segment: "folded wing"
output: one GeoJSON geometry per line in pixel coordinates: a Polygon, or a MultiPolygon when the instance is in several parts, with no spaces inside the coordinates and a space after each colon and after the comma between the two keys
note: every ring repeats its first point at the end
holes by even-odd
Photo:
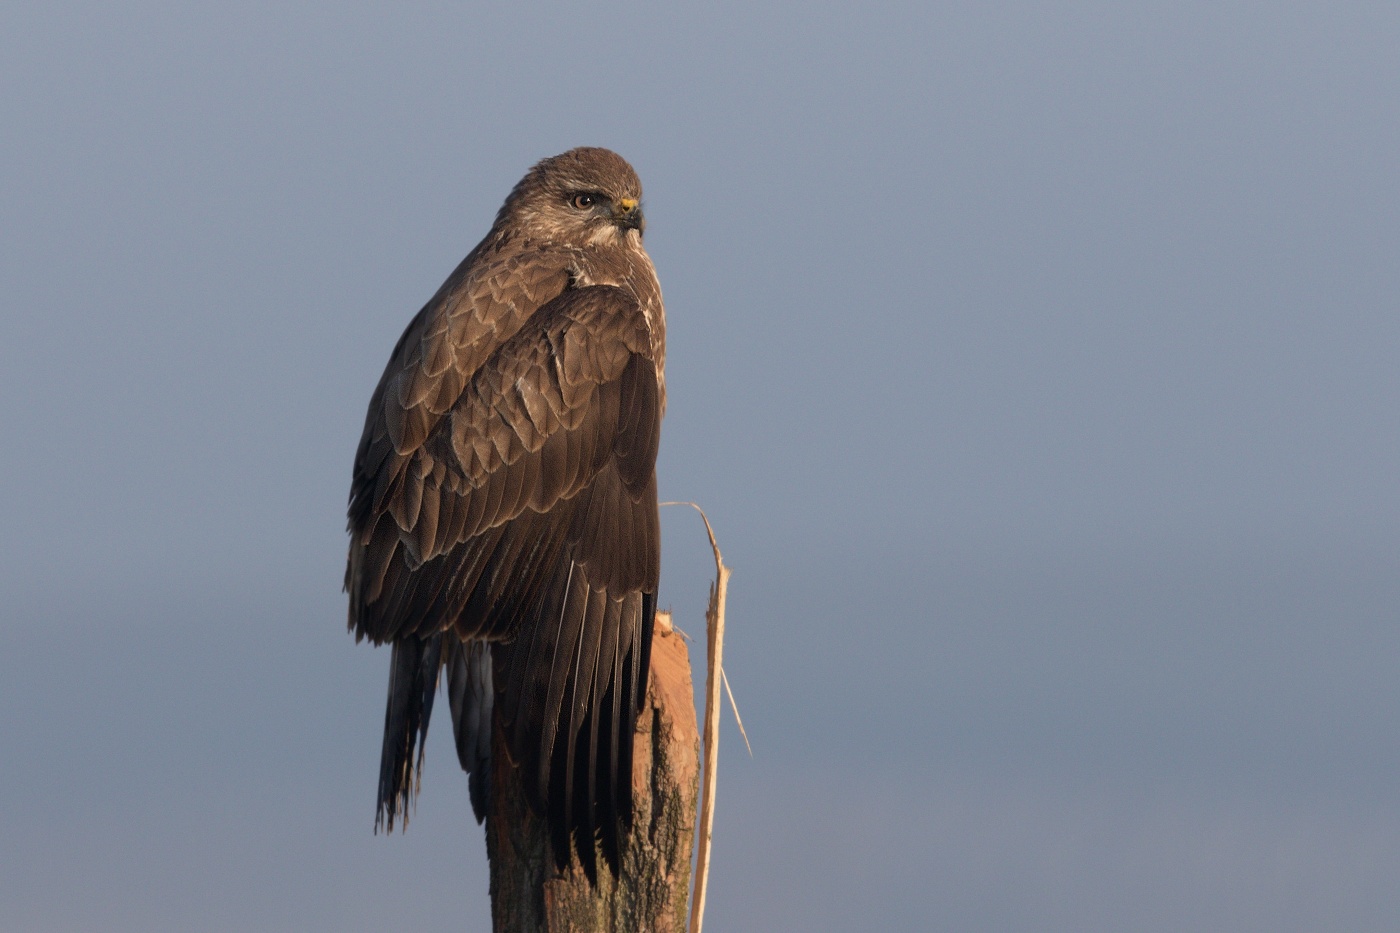
{"type": "MultiPolygon", "coordinates": [[[[444,375],[456,364],[428,365],[446,353],[419,335],[417,356],[396,350],[400,370],[386,374],[361,446],[351,504],[350,623],[356,635],[405,647],[429,644],[441,635],[468,646],[443,653],[455,702],[457,742],[463,765],[481,776],[491,717],[478,702],[481,662],[470,643],[491,642],[491,701],[533,804],[549,823],[557,861],[567,865],[572,834],[585,869],[592,875],[595,837],[613,866],[631,816],[631,735],[644,690],[659,568],[659,532],[654,468],[661,422],[658,380],[648,323],[636,301],[622,289],[603,286],[566,291],[514,326],[514,330],[466,376],[444,375]],[[455,383],[461,388],[450,404],[442,404],[455,383]]],[[[408,692],[399,718],[414,734],[385,739],[392,779],[380,796],[390,815],[407,800],[412,780],[413,741],[426,731],[423,660],[437,655],[418,646],[403,657],[408,692]]],[[[437,324],[415,321],[423,335],[437,324]]]]}

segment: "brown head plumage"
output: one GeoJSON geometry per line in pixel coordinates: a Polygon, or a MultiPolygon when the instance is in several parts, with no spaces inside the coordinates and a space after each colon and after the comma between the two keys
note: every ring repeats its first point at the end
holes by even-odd
{"type": "Polygon", "coordinates": [[[636,173],[627,161],[607,148],[579,147],[538,162],[512,190],[499,212],[493,227],[493,234],[516,233],[526,237],[568,246],[608,245],[624,241],[635,230],[638,241],[645,225],[641,208],[642,186],[636,173]]]}

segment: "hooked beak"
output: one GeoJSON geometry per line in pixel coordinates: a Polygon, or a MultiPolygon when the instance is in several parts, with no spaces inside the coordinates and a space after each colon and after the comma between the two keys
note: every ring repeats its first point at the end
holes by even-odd
{"type": "Polygon", "coordinates": [[[638,200],[633,198],[622,198],[615,202],[612,220],[622,229],[635,229],[641,232],[645,227],[645,221],[638,200]]]}

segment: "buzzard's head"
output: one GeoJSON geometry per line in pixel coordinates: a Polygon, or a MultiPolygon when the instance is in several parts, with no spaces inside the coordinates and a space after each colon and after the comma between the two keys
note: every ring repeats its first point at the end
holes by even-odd
{"type": "Polygon", "coordinates": [[[580,147],[537,163],[516,186],[497,215],[496,230],[512,230],[525,237],[579,247],[639,243],[645,224],[641,206],[641,184],[634,170],[622,157],[604,148],[580,147]]]}

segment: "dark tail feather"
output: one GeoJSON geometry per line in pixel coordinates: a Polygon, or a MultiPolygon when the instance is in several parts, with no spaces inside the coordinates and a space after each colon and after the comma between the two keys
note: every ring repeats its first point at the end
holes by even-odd
{"type": "Polygon", "coordinates": [[[531,809],[546,821],[555,866],[566,871],[576,851],[584,874],[592,881],[599,875],[595,845],[614,876],[619,873],[622,851],[633,822],[632,775],[633,733],[639,710],[644,705],[655,595],[632,590],[617,598],[591,585],[586,567],[567,557],[554,570],[534,618],[515,640],[492,643],[499,720],[531,809]]]}
{"type": "Polygon", "coordinates": [[[492,655],[489,643],[481,640],[455,645],[447,662],[448,690],[456,747],[461,768],[468,773],[471,804],[478,823],[484,820],[490,800],[489,769],[493,707],[492,655]]]}
{"type": "Polygon", "coordinates": [[[440,670],[442,638],[435,634],[427,639],[408,637],[393,644],[379,784],[376,831],[383,825],[388,831],[393,831],[396,815],[406,826],[409,805],[418,791],[426,737],[440,670]]]}

